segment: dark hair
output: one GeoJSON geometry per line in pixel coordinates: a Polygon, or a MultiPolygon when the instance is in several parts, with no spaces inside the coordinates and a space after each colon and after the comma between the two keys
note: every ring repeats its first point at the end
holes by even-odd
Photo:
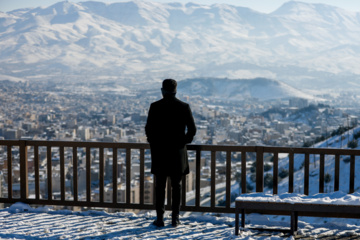
{"type": "Polygon", "coordinates": [[[164,90],[170,93],[176,93],[177,88],[177,84],[176,80],[172,79],[165,79],[162,84],[162,86],[163,90],[164,90]]]}

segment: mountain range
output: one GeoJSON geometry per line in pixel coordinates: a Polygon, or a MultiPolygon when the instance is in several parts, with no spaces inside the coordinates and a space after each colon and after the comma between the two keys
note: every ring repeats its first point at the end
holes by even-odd
{"type": "Polygon", "coordinates": [[[355,89],[359,87],[360,71],[360,13],[348,11],[325,4],[314,4],[292,1],[286,3],[274,12],[266,14],[246,8],[223,4],[208,5],[171,3],[159,3],[136,0],[132,1],[108,4],[94,1],[75,3],[64,1],[45,8],[20,9],[9,12],[0,12],[0,79],[16,79],[39,80],[43,79],[100,81],[105,80],[118,80],[127,83],[149,83],[170,77],[180,80],[199,77],[245,79],[256,78],[265,78],[276,79],[295,87],[309,89],[355,89]]]}

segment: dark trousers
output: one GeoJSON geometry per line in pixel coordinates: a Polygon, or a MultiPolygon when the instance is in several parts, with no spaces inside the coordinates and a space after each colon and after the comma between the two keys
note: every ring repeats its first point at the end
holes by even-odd
{"type": "MultiPolygon", "coordinates": [[[[155,206],[156,204],[156,210],[158,218],[162,218],[163,215],[165,211],[165,191],[166,183],[168,176],[160,174],[156,174],[155,176],[156,180],[155,183],[156,201],[155,206]]],[[[181,183],[182,177],[181,175],[177,176],[169,176],[171,181],[172,203],[172,216],[178,216],[180,211],[181,188],[181,183]]]]}

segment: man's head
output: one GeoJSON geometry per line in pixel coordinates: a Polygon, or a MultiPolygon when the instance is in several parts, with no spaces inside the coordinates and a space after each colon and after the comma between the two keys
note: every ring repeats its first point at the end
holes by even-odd
{"type": "Polygon", "coordinates": [[[163,95],[175,95],[177,90],[177,82],[173,79],[165,79],[162,84],[162,91],[163,95]]]}

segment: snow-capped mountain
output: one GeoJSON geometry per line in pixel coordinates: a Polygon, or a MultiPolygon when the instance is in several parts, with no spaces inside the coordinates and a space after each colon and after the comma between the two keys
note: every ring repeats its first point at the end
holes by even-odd
{"type": "Polygon", "coordinates": [[[168,77],[179,79],[199,77],[242,78],[254,78],[259,77],[277,79],[298,87],[324,88],[329,87],[359,87],[360,66],[360,13],[352,12],[324,4],[311,4],[293,1],[287,3],[271,14],[265,14],[246,8],[222,4],[207,5],[170,3],[159,3],[135,0],[136,1],[107,4],[93,1],[77,3],[61,2],[46,8],[20,9],[5,13],[0,12],[0,70],[3,78],[7,76],[31,79],[54,78],[62,79],[70,77],[77,79],[134,79],[138,81],[146,81],[168,77]]]}
{"type": "Polygon", "coordinates": [[[179,82],[178,86],[179,92],[193,96],[199,95],[200,96],[216,99],[222,99],[239,101],[245,99],[255,98],[260,100],[285,99],[297,97],[307,99],[314,100],[314,97],[290,86],[280,81],[262,78],[250,79],[234,79],[202,78],[198,78],[196,79],[187,79],[179,82]]]}

